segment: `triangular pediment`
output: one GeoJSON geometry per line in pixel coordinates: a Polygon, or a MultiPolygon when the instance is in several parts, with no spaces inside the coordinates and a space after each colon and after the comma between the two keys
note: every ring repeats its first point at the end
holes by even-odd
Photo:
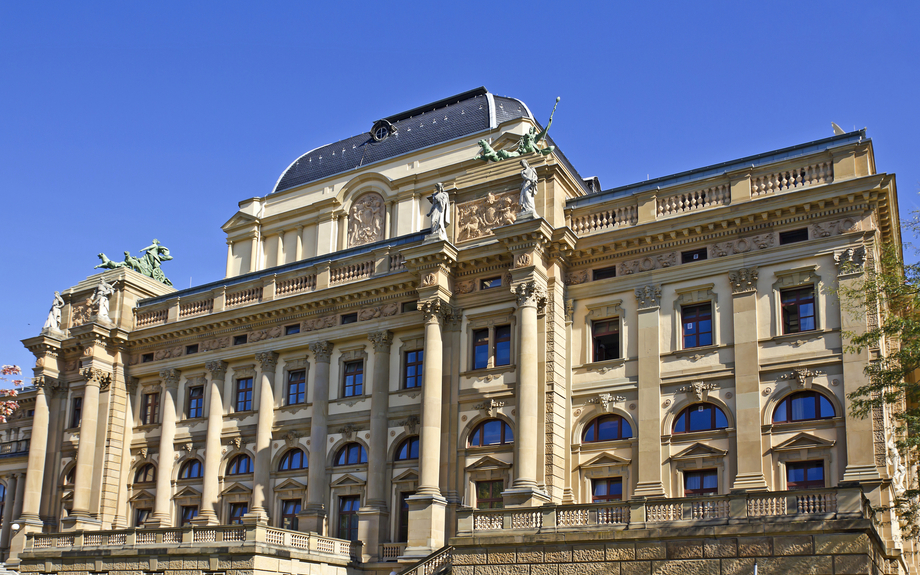
{"type": "Polygon", "coordinates": [[[222,496],[236,494],[251,494],[252,490],[244,485],[237,483],[232,483],[220,493],[222,496]]]}
{"type": "Polygon", "coordinates": [[[625,459],[609,453],[603,453],[598,455],[586,462],[581,464],[579,467],[583,468],[590,467],[595,467],[616,466],[627,465],[632,461],[629,459],[625,459]]]}
{"type": "Polygon", "coordinates": [[[807,433],[802,432],[778,445],[773,447],[773,451],[791,451],[804,449],[827,448],[834,445],[836,441],[824,439],[807,433]]]}
{"type": "Polygon", "coordinates": [[[299,482],[289,478],[284,481],[280,484],[274,487],[274,491],[285,490],[300,490],[305,488],[306,486],[299,482]]]}
{"type": "Polygon", "coordinates": [[[720,457],[726,455],[727,451],[700,443],[696,443],[674,456],[672,456],[672,459],[692,459],[710,457],[720,457]]]}
{"type": "Polygon", "coordinates": [[[511,467],[511,464],[497,459],[490,456],[484,456],[467,467],[466,470],[470,471],[492,469],[506,469],[511,467]]]}
{"type": "Polygon", "coordinates": [[[419,477],[417,472],[413,469],[405,471],[401,474],[395,477],[393,481],[405,482],[408,481],[417,481],[419,477]]]}
{"type": "Polygon", "coordinates": [[[241,225],[245,225],[256,221],[255,216],[241,212],[239,212],[233,216],[224,224],[220,227],[225,231],[229,230],[241,225]]]}
{"type": "Polygon", "coordinates": [[[189,486],[186,486],[175,494],[172,499],[195,497],[200,497],[201,493],[197,490],[189,486]]]}
{"type": "Polygon", "coordinates": [[[364,485],[365,481],[351,474],[346,474],[331,483],[331,486],[336,487],[340,486],[353,485],[364,485]]]}
{"type": "MultiPolygon", "coordinates": [[[[155,495],[146,490],[141,490],[139,491],[129,499],[130,502],[145,501],[151,501],[155,500],[155,495]]],[[[66,495],[63,499],[69,499],[66,495]]],[[[70,492],[71,497],[72,499],[72,492],[70,492]]]]}

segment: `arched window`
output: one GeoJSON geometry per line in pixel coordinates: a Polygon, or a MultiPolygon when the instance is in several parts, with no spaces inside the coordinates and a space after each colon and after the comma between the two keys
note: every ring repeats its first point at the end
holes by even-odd
{"type": "Polygon", "coordinates": [[[245,454],[241,454],[234,457],[230,462],[227,469],[227,475],[239,475],[252,473],[252,462],[250,457],[245,454]]]}
{"type": "Polygon", "coordinates": [[[181,467],[179,473],[179,479],[193,479],[202,477],[202,465],[200,460],[196,459],[192,459],[185,462],[181,467]]]}
{"type": "Polygon", "coordinates": [[[75,464],[65,473],[63,481],[64,485],[74,485],[75,481],[75,464]]]}
{"type": "Polygon", "coordinates": [[[134,479],[134,483],[146,483],[155,481],[156,474],[156,470],[153,464],[148,463],[139,468],[136,473],[134,479]]]}
{"type": "Polygon", "coordinates": [[[334,464],[337,466],[346,465],[352,465],[356,464],[367,463],[367,454],[365,449],[360,443],[349,443],[340,448],[336,455],[334,464]]]}
{"type": "Polygon", "coordinates": [[[279,471],[286,471],[302,469],[306,467],[307,463],[304,452],[298,448],[293,448],[286,452],[281,459],[279,466],[279,471]]]}
{"type": "Polygon", "coordinates": [[[507,444],[513,443],[514,439],[513,432],[510,426],[502,420],[496,419],[491,419],[478,424],[474,429],[469,438],[469,446],[474,447],[507,444]]]}
{"type": "Polygon", "coordinates": [[[402,442],[397,451],[396,459],[397,461],[418,459],[419,455],[419,436],[415,436],[406,439],[402,442]]]}
{"type": "Polygon", "coordinates": [[[681,411],[674,422],[673,429],[674,434],[682,433],[722,429],[728,427],[728,422],[725,413],[718,407],[712,404],[706,403],[700,403],[688,407],[681,411]]]}
{"type": "Polygon", "coordinates": [[[602,415],[594,420],[587,426],[583,435],[583,442],[587,443],[612,440],[627,439],[632,437],[632,432],[630,424],[622,417],[618,415],[602,415]]]}
{"type": "Polygon", "coordinates": [[[793,422],[831,418],[836,415],[835,410],[829,399],[816,391],[803,391],[790,394],[779,402],[773,413],[773,423],[793,422]]]}

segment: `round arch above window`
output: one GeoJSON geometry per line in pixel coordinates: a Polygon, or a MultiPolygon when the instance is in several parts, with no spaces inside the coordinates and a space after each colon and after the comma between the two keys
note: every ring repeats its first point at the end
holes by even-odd
{"type": "Polygon", "coordinates": [[[587,443],[616,440],[624,439],[628,439],[633,436],[631,426],[627,420],[620,415],[610,414],[606,414],[598,417],[591,421],[585,428],[582,437],[583,443],[587,443]]]}
{"type": "Polygon", "coordinates": [[[396,451],[395,460],[398,461],[413,460],[419,458],[419,451],[420,443],[419,436],[412,436],[403,440],[396,451]]]}
{"type": "Polygon", "coordinates": [[[63,484],[66,486],[74,485],[75,481],[76,465],[72,465],[63,476],[63,484]]]}
{"type": "Polygon", "coordinates": [[[299,448],[292,448],[283,455],[279,463],[278,471],[287,471],[305,469],[308,464],[307,458],[303,450],[299,448]]]}
{"type": "Polygon", "coordinates": [[[510,444],[514,442],[514,437],[513,432],[509,424],[499,419],[490,419],[482,422],[477,425],[470,434],[468,443],[470,447],[475,447],[510,444]]]}
{"type": "Polygon", "coordinates": [[[672,430],[674,434],[716,430],[723,429],[728,427],[728,418],[721,408],[711,403],[696,403],[683,409],[674,420],[672,430]]]}
{"type": "Polygon", "coordinates": [[[354,465],[367,463],[367,452],[362,444],[355,442],[344,444],[336,454],[334,461],[334,466],[354,465]]]}
{"type": "Polygon", "coordinates": [[[826,419],[836,417],[836,412],[832,403],[827,397],[817,391],[798,391],[790,394],[780,400],[773,412],[772,423],[782,423],[826,419]]]}
{"type": "Polygon", "coordinates": [[[156,469],[154,465],[149,463],[143,465],[135,472],[134,483],[151,483],[155,481],[156,477],[156,469]]]}
{"type": "Polygon", "coordinates": [[[201,461],[196,458],[188,460],[181,465],[179,472],[178,479],[192,479],[201,478],[203,475],[203,467],[201,461]]]}
{"type": "Polygon", "coordinates": [[[227,467],[226,475],[240,475],[252,473],[253,470],[252,461],[249,455],[245,454],[239,454],[231,459],[227,467]]]}

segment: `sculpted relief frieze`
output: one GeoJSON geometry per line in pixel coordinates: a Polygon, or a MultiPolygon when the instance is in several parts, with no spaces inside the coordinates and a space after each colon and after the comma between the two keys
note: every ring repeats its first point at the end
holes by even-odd
{"type": "Polygon", "coordinates": [[[385,205],[382,196],[376,193],[367,193],[358,198],[350,209],[348,219],[348,246],[351,247],[363,245],[383,240],[384,236],[385,205]]]}
{"type": "Polygon", "coordinates": [[[479,199],[457,204],[458,224],[457,242],[468,241],[493,234],[493,228],[515,223],[517,212],[521,209],[518,200],[518,192],[506,192],[508,193],[496,194],[490,193],[486,196],[479,199]]]}

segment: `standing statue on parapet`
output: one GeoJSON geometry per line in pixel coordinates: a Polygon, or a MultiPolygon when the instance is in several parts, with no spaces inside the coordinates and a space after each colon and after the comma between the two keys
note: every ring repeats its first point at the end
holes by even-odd
{"type": "Polygon", "coordinates": [[[98,310],[96,316],[98,321],[106,323],[112,323],[109,314],[109,296],[115,292],[114,287],[106,282],[104,278],[100,278],[100,282],[95,291],[92,297],[92,305],[96,306],[98,310]]]}
{"type": "Polygon", "coordinates": [[[535,169],[529,165],[527,161],[522,159],[520,162],[523,168],[521,172],[522,181],[519,201],[520,207],[520,215],[535,215],[535,205],[534,201],[537,190],[538,175],[535,169]]]}
{"type": "Polygon", "coordinates": [[[61,311],[65,304],[64,300],[60,297],[60,292],[56,291],[54,293],[54,299],[47,319],[43,327],[43,330],[48,329],[54,331],[60,331],[61,321],[61,311]]]}
{"type": "Polygon", "coordinates": [[[449,223],[449,197],[441,183],[436,183],[436,191],[428,198],[432,205],[427,215],[431,218],[430,235],[446,239],[446,227],[449,223]]]}
{"type": "Polygon", "coordinates": [[[152,245],[139,250],[145,254],[140,258],[132,257],[128,251],[123,252],[125,257],[123,262],[116,262],[107,258],[104,253],[99,253],[98,257],[103,262],[93,268],[113,269],[126,267],[169,286],[173,285],[160,268],[162,262],[173,259],[167,248],[154,239],[152,245]]]}

